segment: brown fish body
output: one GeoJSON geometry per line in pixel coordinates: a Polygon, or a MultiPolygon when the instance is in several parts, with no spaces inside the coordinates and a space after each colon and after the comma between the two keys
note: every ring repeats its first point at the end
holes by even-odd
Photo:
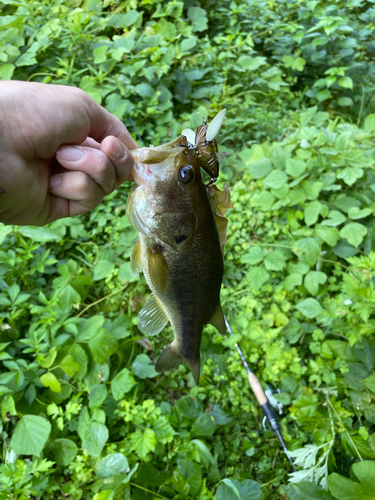
{"type": "MultiPolygon", "coordinates": [[[[153,167],[158,174],[144,174],[146,169],[142,170],[145,183],[135,188],[129,198],[127,210],[130,221],[139,232],[140,236],[132,255],[132,269],[138,271],[142,269],[153,294],[139,314],[138,325],[141,331],[150,335],[157,333],[170,321],[174,334],[174,341],[165,348],[156,365],[157,372],[168,370],[182,363],[189,366],[198,384],[200,369],[200,346],[204,324],[212,322],[224,332],[220,302],[220,290],[223,274],[223,262],[220,239],[210,201],[205,187],[202,183],[198,161],[193,150],[180,146],[180,150],[163,162],[167,165],[164,170],[162,162],[156,163],[153,167]],[[181,181],[181,170],[193,175],[193,180],[186,182],[181,181]],[[219,320],[212,320],[215,313],[219,320]]],[[[137,166],[137,154],[135,158],[137,166]]]]}

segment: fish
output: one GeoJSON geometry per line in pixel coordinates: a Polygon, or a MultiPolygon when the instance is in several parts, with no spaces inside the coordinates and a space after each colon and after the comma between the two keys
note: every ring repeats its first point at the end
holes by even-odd
{"type": "Polygon", "coordinates": [[[152,294],[138,315],[138,329],[146,335],[156,335],[170,322],[174,335],[173,341],[165,347],[156,363],[155,369],[159,373],[170,370],[182,364],[190,369],[197,385],[199,381],[201,365],[200,356],[200,347],[204,325],[210,323],[223,335],[226,330],[220,300],[220,292],[223,276],[223,249],[226,239],[227,220],[224,216],[227,209],[233,207],[227,185],[222,192],[215,186],[205,186],[202,181],[199,162],[193,149],[189,148],[186,137],[182,136],[168,143],[157,147],[150,146],[131,151],[134,158],[133,178],[135,183],[128,197],[126,212],[131,225],[139,234],[131,255],[130,263],[133,276],[143,272],[152,294]]]}
{"type": "Polygon", "coordinates": [[[186,136],[191,148],[194,148],[200,165],[203,169],[211,178],[211,184],[217,180],[219,173],[219,164],[218,159],[230,157],[232,153],[226,152],[218,152],[218,146],[215,137],[220,128],[225,116],[226,109],[224,109],[219,112],[208,126],[206,120],[203,119],[202,124],[198,128],[195,134],[191,129],[184,129],[182,134],[186,136]]]}

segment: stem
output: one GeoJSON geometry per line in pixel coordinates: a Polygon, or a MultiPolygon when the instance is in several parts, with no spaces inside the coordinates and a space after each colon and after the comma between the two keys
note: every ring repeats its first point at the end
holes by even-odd
{"type": "Polygon", "coordinates": [[[333,411],[338,419],[342,425],[346,434],[347,434],[348,438],[357,454],[360,460],[363,461],[363,458],[362,458],[358,449],[355,444],[346,428],[346,427],[341,418],[337,412],[334,406],[331,402],[328,395],[327,395],[326,399],[329,406],[333,411]]]}
{"type": "Polygon", "coordinates": [[[134,483],[130,483],[132,482],[128,483],[132,486],[136,487],[143,490],[156,496],[160,498],[165,499],[165,497],[160,495],[157,493],[147,489],[134,483]]]}
{"type": "Polygon", "coordinates": [[[83,314],[90,308],[95,305],[105,300],[110,297],[115,295],[127,288],[128,284],[128,282],[125,286],[120,289],[113,292],[101,298],[85,307],[77,316],[78,317],[79,317],[83,314]]]}

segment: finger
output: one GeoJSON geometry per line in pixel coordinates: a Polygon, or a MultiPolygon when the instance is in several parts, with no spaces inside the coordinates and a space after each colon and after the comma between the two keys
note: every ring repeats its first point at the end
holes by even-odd
{"type": "Polygon", "coordinates": [[[109,136],[104,139],[100,145],[100,149],[106,156],[110,158],[111,162],[114,167],[116,175],[117,182],[116,187],[129,179],[132,170],[134,165],[134,160],[128,149],[116,138],[112,136],[109,136]]]}
{"type": "Polygon", "coordinates": [[[100,149],[100,143],[89,137],[88,137],[79,145],[84,146],[86,146],[95,149],[100,149]]]}
{"type": "MultiPolygon", "coordinates": [[[[65,168],[72,171],[83,172],[89,176],[97,183],[106,195],[110,194],[118,184],[115,168],[106,154],[102,151],[95,149],[82,146],[64,146],[66,145],[60,147],[56,153],[56,158],[59,164],[65,168]]],[[[51,179],[52,182],[54,175],[51,179]]]]}
{"type": "MultiPolygon", "coordinates": [[[[49,183],[49,192],[55,196],[66,200],[78,202],[83,207],[90,210],[97,206],[103,199],[104,193],[100,186],[88,175],[80,171],[75,171],[71,172],[65,172],[51,177],[49,183]]],[[[72,216],[72,214],[70,213],[63,217],[72,216]]]]}

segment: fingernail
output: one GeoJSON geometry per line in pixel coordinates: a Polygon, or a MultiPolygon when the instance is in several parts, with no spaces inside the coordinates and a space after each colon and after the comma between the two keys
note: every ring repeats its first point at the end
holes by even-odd
{"type": "Polygon", "coordinates": [[[62,180],[60,175],[54,175],[56,176],[52,176],[49,181],[49,187],[53,189],[60,185],[62,180]]]}
{"type": "Polygon", "coordinates": [[[67,161],[72,161],[72,162],[81,160],[83,158],[84,154],[84,153],[80,148],[72,146],[61,146],[56,153],[57,157],[62,160],[67,161]]]}
{"type": "Polygon", "coordinates": [[[118,140],[113,140],[114,143],[111,148],[110,153],[113,158],[119,160],[123,159],[125,155],[125,152],[122,146],[118,140]]]}

